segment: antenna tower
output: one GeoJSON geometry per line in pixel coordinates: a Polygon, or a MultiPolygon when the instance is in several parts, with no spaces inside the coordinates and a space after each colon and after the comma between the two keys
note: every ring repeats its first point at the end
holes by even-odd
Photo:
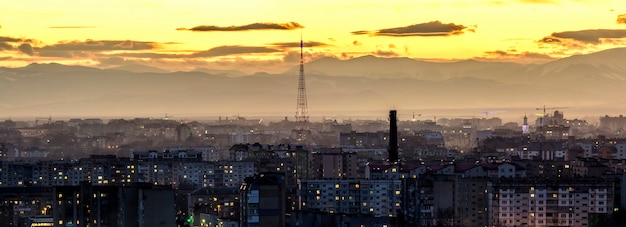
{"type": "Polygon", "coordinates": [[[295,117],[296,119],[296,129],[301,130],[308,129],[308,120],[309,116],[307,114],[307,105],[306,88],[304,71],[303,48],[303,42],[301,37],[300,46],[300,62],[299,75],[298,88],[297,109],[295,117]]]}

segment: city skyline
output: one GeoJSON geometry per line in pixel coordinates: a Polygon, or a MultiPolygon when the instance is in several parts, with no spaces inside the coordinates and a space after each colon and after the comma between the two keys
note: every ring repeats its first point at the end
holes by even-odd
{"type": "Polygon", "coordinates": [[[122,1],[95,2],[65,1],[61,3],[36,2],[7,2],[0,11],[0,66],[18,67],[37,62],[42,63],[55,62],[66,64],[108,68],[134,64],[147,65],[173,71],[185,71],[203,68],[226,70],[236,69],[247,73],[260,72],[279,73],[290,69],[298,63],[298,38],[304,35],[306,62],[325,57],[348,59],[368,55],[383,57],[401,57],[442,62],[472,59],[486,61],[503,61],[521,63],[542,63],[578,54],[586,54],[622,46],[626,38],[626,9],[616,1],[521,0],[517,1],[482,1],[469,3],[461,1],[425,1],[413,2],[397,1],[381,3],[374,1],[317,1],[313,3],[269,1],[193,2],[178,2],[170,1],[129,3],[122,1]]]}

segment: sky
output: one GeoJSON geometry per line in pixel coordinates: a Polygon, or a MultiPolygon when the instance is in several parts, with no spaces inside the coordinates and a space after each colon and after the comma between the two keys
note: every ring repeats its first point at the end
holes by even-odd
{"type": "Polygon", "coordinates": [[[194,0],[179,1],[169,0],[109,0],[105,1],[83,0],[46,1],[42,0],[6,0],[0,8],[0,66],[19,67],[34,63],[58,62],[63,64],[110,68],[133,64],[147,65],[168,70],[193,70],[201,68],[278,73],[288,70],[299,63],[299,40],[304,39],[305,62],[324,57],[347,59],[368,55],[383,57],[402,57],[432,61],[455,61],[468,59],[528,63],[539,63],[578,54],[583,54],[623,46],[626,42],[626,4],[621,0],[420,0],[340,0],[293,1],[275,0],[240,0],[218,1],[194,0]]]}

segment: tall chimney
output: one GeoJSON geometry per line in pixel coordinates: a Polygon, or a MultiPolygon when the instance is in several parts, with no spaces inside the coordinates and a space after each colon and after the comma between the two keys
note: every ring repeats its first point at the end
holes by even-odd
{"type": "Polygon", "coordinates": [[[394,163],[398,162],[398,148],[397,127],[397,123],[396,110],[390,110],[389,116],[390,124],[389,149],[388,147],[389,163],[394,163]]]}

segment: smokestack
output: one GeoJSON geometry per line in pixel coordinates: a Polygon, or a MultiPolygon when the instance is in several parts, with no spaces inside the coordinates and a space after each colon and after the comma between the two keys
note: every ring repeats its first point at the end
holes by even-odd
{"type": "Polygon", "coordinates": [[[389,149],[388,147],[389,162],[394,163],[398,162],[398,148],[397,127],[397,123],[396,110],[390,110],[389,116],[390,124],[389,149]]]}

